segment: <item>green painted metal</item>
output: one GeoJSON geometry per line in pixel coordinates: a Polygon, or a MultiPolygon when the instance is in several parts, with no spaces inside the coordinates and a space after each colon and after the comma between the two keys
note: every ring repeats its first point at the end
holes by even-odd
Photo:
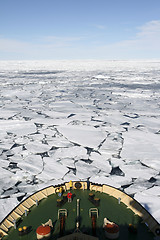
{"type": "MultiPolygon", "coordinates": [[[[64,234],[70,234],[74,232],[76,228],[77,204],[77,199],[80,199],[79,206],[79,211],[80,229],[83,233],[92,235],[92,228],[91,219],[89,216],[89,209],[95,207],[88,199],[89,193],[92,192],[88,190],[72,190],[73,197],[73,201],[70,203],[66,202],[61,208],[57,207],[57,203],[58,195],[54,194],[50,195],[48,198],[44,199],[39,202],[38,206],[34,205],[30,210],[27,216],[23,215],[20,220],[16,230],[12,227],[9,231],[9,235],[2,238],[5,240],[36,240],[36,230],[39,225],[46,222],[51,218],[54,226],[50,240],[56,239],[60,237],[60,221],[58,218],[58,209],[62,208],[67,210],[67,217],[65,220],[65,230],[64,234]],[[19,236],[18,232],[18,228],[25,226],[29,227],[29,233],[23,236],[19,236]]],[[[148,230],[147,226],[143,223],[141,218],[137,215],[136,215],[122,203],[119,204],[117,199],[104,193],[97,192],[91,191],[94,193],[96,198],[100,198],[100,205],[96,208],[98,208],[98,217],[96,220],[96,236],[101,240],[106,239],[104,234],[103,225],[103,221],[104,217],[105,217],[119,225],[120,229],[120,234],[118,239],[121,240],[127,239],[130,240],[141,240],[143,239],[148,240],[153,239],[154,235],[148,230]],[[137,228],[137,233],[130,233],[128,230],[128,225],[133,223],[137,228]]]]}

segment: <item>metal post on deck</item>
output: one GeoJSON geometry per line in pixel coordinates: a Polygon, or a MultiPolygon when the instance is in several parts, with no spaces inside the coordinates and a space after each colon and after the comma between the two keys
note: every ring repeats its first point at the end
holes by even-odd
{"type": "Polygon", "coordinates": [[[14,229],[18,228],[17,227],[16,224],[16,220],[14,219],[13,221],[14,225],[14,229]]]}
{"type": "Polygon", "coordinates": [[[77,220],[76,224],[77,230],[79,227],[79,201],[81,200],[77,199],[77,220]]]}
{"type": "Polygon", "coordinates": [[[27,216],[27,210],[25,210],[25,216],[27,216]]]}

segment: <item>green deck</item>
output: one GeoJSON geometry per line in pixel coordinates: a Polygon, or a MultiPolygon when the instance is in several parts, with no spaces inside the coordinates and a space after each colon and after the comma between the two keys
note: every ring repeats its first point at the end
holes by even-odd
{"type": "MultiPolygon", "coordinates": [[[[102,226],[104,217],[106,217],[120,226],[120,231],[119,240],[126,239],[135,240],[133,239],[140,240],[144,239],[146,240],[153,239],[154,235],[150,232],[145,224],[142,224],[142,219],[136,215],[122,203],[118,204],[117,199],[106,194],[92,191],[96,197],[100,198],[100,205],[98,208],[99,216],[96,222],[97,227],[96,231],[97,235],[96,236],[101,240],[105,239],[104,232],[102,226]],[[128,224],[132,223],[137,226],[137,234],[129,233],[128,228],[128,224]]],[[[17,228],[25,226],[29,226],[31,230],[28,234],[23,236],[19,236],[18,231],[13,228],[9,229],[9,235],[2,239],[9,240],[36,240],[36,231],[37,227],[43,223],[48,222],[49,218],[52,219],[54,227],[53,230],[52,235],[50,239],[56,239],[61,236],[59,236],[60,224],[58,218],[58,209],[56,202],[57,198],[60,198],[55,194],[51,194],[48,198],[41,201],[38,206],[33,206],[30,211],[26,218],[23,214],[22,219],[17,228]]],[[[88,196],[90,192],[89,190],[73,190],[72,193],[76,195],[71,203],[66,203],[60,208],[67,209],[68,214],[67,218],[65,222],[65,235],[74,232],[75,228],[76,219],[77,213],[77,206],[76,208],[77,199],[80,199],[80,230],[87,234],[92,234],[91,224],[91,220],[89,216],[89,209],[96,207],[88,200],[88,196]]]]}

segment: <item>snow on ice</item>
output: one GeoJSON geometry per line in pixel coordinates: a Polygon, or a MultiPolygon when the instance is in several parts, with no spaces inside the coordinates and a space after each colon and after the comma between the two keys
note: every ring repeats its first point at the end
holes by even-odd
{"type": "Polygon", "coordinates": [[[160,71],[160,62],[156,61],[50,61],[43,62],[33,61],[12,62],[0,61],[0,82],[1,86],[0,93],[0,221],[4,218],[14,206],[26,196],[46,186],[72,180],[88,180],[101,184],[108,184],[118,188],[134,197],[160,222],[160,144],[160,97],[159,93],[160,87],[159,77],[160,71]]]}

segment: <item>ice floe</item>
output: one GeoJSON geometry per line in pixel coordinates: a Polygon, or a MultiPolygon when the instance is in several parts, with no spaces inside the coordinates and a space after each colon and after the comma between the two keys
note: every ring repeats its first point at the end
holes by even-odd
{"type": "MultiPolygon", "coordinates": [[[[159,159],[160,153],[160,149],[159,145],[160,135],[158,134],[154,134],[149,132],[145,132],[141,130],[133,129],[132,129],[128,132],[123,133],[124,141],[123,147],[121,152],[121,156],[124,160],[125,158],[126,163],[133,162],[133,163],[138,160],[147,167],[151,168],[152,169],[148,169],[148,173],[153,169],[157,171],[157,173],[160,172],[160,163],[159,159]]],[[[144,172],[143,177],[145,174],[144,172]]],[[[138,169],[137,172],[139,171],[138,169]]]]}
{"type": "Polygon", "coordinates": [[[152,195],[152,196],[148,194],[142,192],[140,193],[135,194],[135,199],[143,205],[147,210],[148,211],[153,215],[153,217],[159,221],[160,219],[160,205],[159,196],[155,195],[152,195]]]}
{"type": "Polygon", "coordinates": [[[31,153],[37,154],[40,153],[38,154],[43,153],[49,151],[51,148],[52,147],[47,144],[44,144],[40,141],[32,141],[34,142],[30,142],[25,145],[26,150],[30,152],[31,153]]]}
{"type": "Polygon", "coordinates": [[[39,155],[30,155],[26,157],[25,157],[23,161],[19,161],[17,167],[18,167],[24,171],[33,174],[31,175],[36,175],[42,172],[43,170],[43,161],[41,156],[39,155]]]}
{"type": "Polygon", "coordinates": [[[18,203],[19,203],[17,199],[17,198],[14,197],[12,198],[13,197],[6,199],[1,199],[0,202],[1,202],[0,207],[1,219],[5,218],[7,214],[9,214],[11,210],[11,209],[15,208],[18,203]]]}
{"type": "Polygon", "coordinates": [[[77,144],[81,146],[88,147],[92,148],[97,149],[98,147],[105,138],[106,137],[104,133],[98,129],[95,128],[90,126],[82,125],[66,125],[68,126],[57,127],[58,130],[61,134],[72,142],[77,144]]]}
{"type": "Polygon", "coordinates": [[[0,120],[0,132],[5,132],[17,135],[18,136],[22,136],[34,133],[37,131],[36,126],[31,122],[26,121],[22,120],[0,120]]]}

